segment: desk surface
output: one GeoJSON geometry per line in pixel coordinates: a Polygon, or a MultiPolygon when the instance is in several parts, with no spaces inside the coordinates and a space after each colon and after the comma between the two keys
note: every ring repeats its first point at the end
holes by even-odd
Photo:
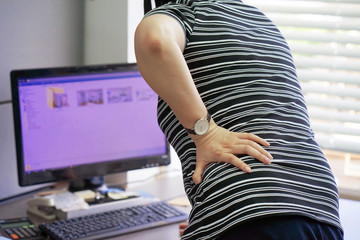
{"type": "MultiPolygon", "coordinates": [[[[185,197],[183,185],[180,172],[178,173],[165,173],[146,182],[134,184],[129,184],[127,191],[138,191],[142,190],[162,200],[167,200],[181,196],[185,197]]],[[[133,240],[144,240],[145,235],[146,239],[169,240],[173,240],[180,239],[178,231],[178,224],[173,224],[155,228],[110,238],[108,239],[133,240]]],[[[26,209],[26,201],[32,195],[24,197],[20,197],[17,199],[0,204],[0,219],[9,218],[14,218],[27,216],[26,209]]],[[[41,223],[41,219],[32,215],[28,215],[35,224],[41,223]]],[[[190,208],[179,208],[189,213],[190,208]]]]}
{"type": "MultiPolygon", "coordinates": [[[[168,173],[163,174],[158,177],[145,182],[127,186],[129,191],[136,191],[143,190],[153,195],[158,197],[162,200],[166,200],[181,196],[185,196],[180,172],[176,173],[168,173]]],[[[358,239],[358,228],[357,226],[360,220],[360,201],[356,201],[343,199],[340,199],[340,216],[345,232],[345,240],[353,240],[358,239]]],[[[174,224],[165,226],[114,237],[109,239],[132,240],[142,240],[146,239],[167,240],[176,240],[180,239],[178,232],[178,224],[174,224]]],[[[27,197],[22,197],[6,203],[0,204],[0,219],[5,218],[13,218],[26,216],[26,201],[31,195],[27,197]]],[[[35,223],[39,222],[39,218],[32,216],[31,218],[35,223]]],[[[190,208],[183,208],[182,210],[188,212],[190,208]]]]}

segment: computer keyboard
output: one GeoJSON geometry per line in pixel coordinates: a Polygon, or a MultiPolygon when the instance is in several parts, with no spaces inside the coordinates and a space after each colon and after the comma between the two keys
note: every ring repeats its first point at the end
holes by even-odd
{"type": "Polygon", "coordinates": [[[42,233],[51,239],[60,240],[85,239],[104,239],[104,238],[136,231],[160,226],[183,221],[187,219],[187,214],[170,205],[165,202],[154,202],[152,203],[146,204],[95,214],[64,220],[59,220],[49,223],[44,223],[38,226],[42,233]]]}

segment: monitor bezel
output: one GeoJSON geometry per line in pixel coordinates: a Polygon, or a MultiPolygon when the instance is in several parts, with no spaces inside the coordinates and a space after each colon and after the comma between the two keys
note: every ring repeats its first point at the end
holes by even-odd
{"type": "Polygon", "coordinates": [[[156,167],[169,165],[171,161],[170,156],[170,146],[165,137],[166,147],[166,154],[155,155],[144,157],[123,159],[110,161],[94,164],[88,164],[52,170],[27,173],[25,170],[21,126],[21,121],[19,97],[19,79],[30,78],[37,78],[53,76],[67,76],[76,74],[93,73],[110,73],[128,71],[138,71],[137,63],[122,63],[120,64],[86,65],[81,66],[55,67],[27,69],[17,69],[10,72],[13,112],[13,118],[15,138],[15,143],[18,181],[20,186],[27,186],[53,182],[70,181],[76,179],[81,179],[90,178],[96,176],[104,176],[115,173],[121,173],[132,170],[156,167]]]}

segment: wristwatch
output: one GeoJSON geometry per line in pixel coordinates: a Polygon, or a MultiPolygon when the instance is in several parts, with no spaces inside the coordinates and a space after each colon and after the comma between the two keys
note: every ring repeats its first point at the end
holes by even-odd
{"type": "Polygon", "coordinates": [[[200,135],[204,135],[209,130],[210,122],[211,117],[209,113],[206,114],[208,115],[204,118],[201,118],[196,121],[193,128],[191,129],[185,128],[186,130],[189,134],[200,135]]]}

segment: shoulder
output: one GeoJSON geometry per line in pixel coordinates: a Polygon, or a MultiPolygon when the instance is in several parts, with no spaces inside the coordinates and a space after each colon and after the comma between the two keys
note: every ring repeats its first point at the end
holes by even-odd
{"type": "Polygon", "coordinates": [[[187,0],[180,0],[176,1],[172,1],[168,3],[154,9],[147,13],[144,17],[145,18],[152,15],[159,14],[164,14],[172,17],[178,21],[187,32],[191,32],[194,23],[195,17],[195,12],[196,6],[199,1],[187,0]]]}

